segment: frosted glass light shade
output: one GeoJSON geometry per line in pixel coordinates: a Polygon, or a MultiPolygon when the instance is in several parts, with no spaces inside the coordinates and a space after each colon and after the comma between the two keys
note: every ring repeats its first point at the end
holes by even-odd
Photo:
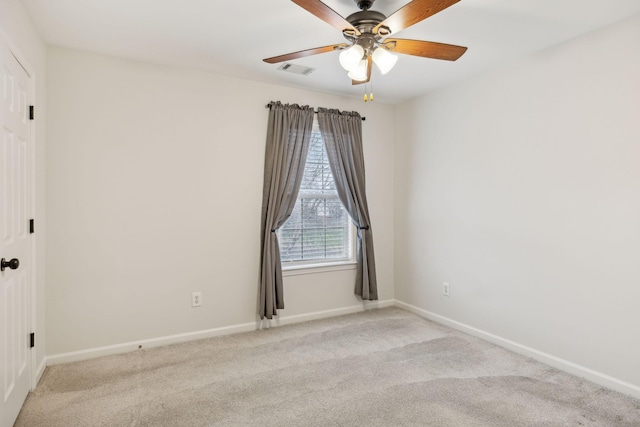
{"type": "Polygon", "coordinates": [[[394,66],[398,60],[397,56],[387,51],[386,49],[379,47],[373,52],[372,57],[373,61],[378,67],[383,75],[389,72],[394,66]]]}
{"type": "Polygon", "coordinates": [[[356,81],[363,81],[367,80],[367,60],[363,59],[362,59],[355,68],[348,73],[348,77],[356,81]]]}
{"type": "Polygon", "coordinates": [[[350,71],[357,67],[362,59],[364,54],[364,50],[361,46],[356,44],[349,48],[342,51],[339,56],[339,60],[340,64],[345,70],[350,71]]]}

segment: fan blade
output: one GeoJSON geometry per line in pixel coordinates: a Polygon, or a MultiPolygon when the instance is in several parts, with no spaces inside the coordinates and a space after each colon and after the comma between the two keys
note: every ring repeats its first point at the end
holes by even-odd
{"type": "Polygon", "coordinates": [[[410,55],[443,60],[455,61],[461,57],[466,51],[467,47],[453,45],[426,41],[403,39],[389,38],[383,40],[385,44],[389,42],[395,42],[396,44],[395,48],[391,49],[391,52],[406,54],[410,55]]]}
{"type": "Polygon", "coordinates": [[[413,0],[397,11],[388,17],[374,28],[372,32],[377,33],[380,27],[388,27],[392,34],[396,33],[429,17],[451,6],[461,0],[413,0]]]}
{"type": "Polygon", "coordinates": [[[346,44],[336,44],[338,45],[333,45],[315,48],[291,53],[287,54],[264,59],[262,61],[272,64],[300,58],[323,53],[330,52],[346,48],[350,45],[346,44]]]}
{"type": "Polygon", "coordinates": [[[367,58],[367,79],[363,81],[360,81],[352,80],[352,85],[356,85],[363,84],[369,82],[371,78],[372,66],[373,65],[372,58],[373,57],[369,56],[367,58]]]}
{"type": "Polygon", "coordinates": [[[295,3],[317,17],[331,25],[335,28],[341,31],[347,29],[353,31],[357,35],[361,34],[356,28],[340,15],[328,6],[319,0],[291,0],[295,3]]]}

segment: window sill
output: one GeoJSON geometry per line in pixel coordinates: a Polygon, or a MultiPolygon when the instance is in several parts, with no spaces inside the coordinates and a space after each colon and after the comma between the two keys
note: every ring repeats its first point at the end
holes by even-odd
{"type": "Polygon", "coordinates": [[[353,261],[347,261],[349,262],[326,263],[283,266],[282,269],[284,277],[290,276],[312,274],[346,270],[356,270],[357,263],[353,261]]]}

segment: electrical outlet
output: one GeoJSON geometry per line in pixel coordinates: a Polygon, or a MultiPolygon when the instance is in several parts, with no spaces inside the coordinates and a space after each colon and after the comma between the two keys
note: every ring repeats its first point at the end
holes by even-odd
{"type": "Polygon", "coordinates": [[[200,292],[193,292],[192,295],[192,307],[198,307],[202,305],[202,293],[200,292]]]}
{"type": "Polygon", "coordinates": [[[449,297],[450,295],[450,287],[449,283],[445,282],[443,282],[442,293],[445,296],[449,297]]]}

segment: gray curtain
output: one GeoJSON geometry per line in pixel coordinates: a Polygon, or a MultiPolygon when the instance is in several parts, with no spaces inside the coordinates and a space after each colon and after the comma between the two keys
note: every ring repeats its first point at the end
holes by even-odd
{"type": "Polygon", "coordinates": [[[362,120],[360,114],[353,112],[342,112],[318,108],[318,118],[320,131],[326,147],[329,162],[334,178],[338,195],[358,230],[357,237],[357,272],[355,288],[355,294],[359,296],[364,300],[378,300],[372,231],[365,189],[365,173],[362,138],[362,120]]]}
{"type": "Polygon", "coordinates": [[[284,309],[282,270],[276,230],[284,224],[291,214],[295,204],[303,174],[310,142],[315,110],[307,106],[284,105],[279,102],[271,102],[270,108],[266,141],[263,193],[261,229],[261,273],[259,311],[260,317],[270,319],[277,314],[277,309],[284,309]]]}

